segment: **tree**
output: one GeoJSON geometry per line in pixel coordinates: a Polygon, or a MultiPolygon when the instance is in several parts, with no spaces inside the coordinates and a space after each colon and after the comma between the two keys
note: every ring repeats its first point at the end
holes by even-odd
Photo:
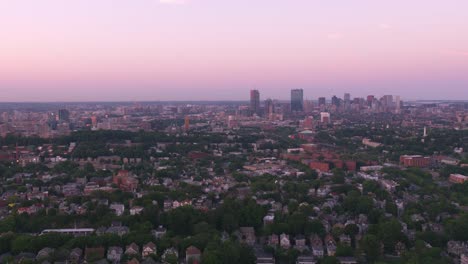
{"type": "Polygon", "coordinates": [[[239,252],[240,254],[239,259],[239,263],[252,264],[254,264],[256,260],[256,258],[253,250],[251,247],[244,245],[240,245],[240,249],[239,252]]]}
{"type": "Polygon", "coordinates": [[[10,251],[11,249],[10,244],[11,246],[11,242],[14,238],[14,235],[11,233],[7,234],[5,234],[1,236],[0,237],[0,254],[2,254],[10,251]]]}
{"type": "Polygon", "coordinates": [[[221,263],[221,261],[219,257],[216,253],[215,251],[209,250],[205,250],[205,251],[202,256],[202,263],[207,264],[216,264],[221,263]]]}
{"type": "Polygon", "coordinates": [[[353,256],[354,254],[353,250],[350,246],[344,245],[338,245],[336,251],[336,256],[341,257],[346,257],[353,256]]]}
{"type": "Polygon", "coordinates": [[[12,242],[12,244],[11,249],[14,254],[18,254],[22,252],[31,252],[32,250],[30,246],[31,236],[23,235],[16,237],[12,242]]]}
{"type": "Polygon", "coordinates": [[[233,214],[229,213],[228,213],[224,215],[222,219],[222,226],[223,230],[230,233],[237,229],[239,227],[238,222],[236,218],[233,214]]]}
{"type": "Polygon", "coordinates": [[[301,213],[297,213],[297,212],[292,215],[289,218],[287,222],[289,225],[289,233],[295,235],[304,233],[304,229],[307,219],[305,215],[301,213]]]}
{"type": "Polygon", "coordinates": [[[402,232],[401,233],[402,228],[401,224],[395,219],[379,224],[379,232],[378,234],[381,241],[383,241],[385,249],[388,252],[393,252],[397,243],[406,240],[406,238],[402,232]]]}
{"type": "Polygon", "coordinates": [[[178,259],[176,255],[174,254],[167,254],[164,259],[164,262],[170,264],[176,264],[178,263],[178,259]]]}
{"type": "Polygon", "coordinates": [[[385,208],[386,212],[391,214],[395,216],[397,216],[398,212],[398,209],[396,205],[392,200],[388,199],[386,201],[385,208]]]}
{"type": "Polygon", "coordinates": [[[350,224],[346,226],[344,230],[344,233],[348,235],[352,238],[354,238],[359,232],[359,227],[355,224],[350,224]]]}
{"type": "Polygon", "coordinates": [[[332,182],[336,184],[344,184],[345,182],[345,174],[343,170],[338,168],[334,168],[332,171],[333,175],[332,182]]]}
{"type": "Polygon", "coordinates": [[[373,262],[377,260],[379,258],[381,250],[380,243],[380,242],[376,236],[369,234],[364,236],[360,244],[362,249],[366,255],[366,257],[369,262],[373,262]]]}
{"type": "Polygon", "coordinates": [[[325,228],[322,223],[318,220],[311,220],[313,221],[308,221],[305,225],[305,234],[308,235],[313,234],[317,234],[323,237],[325,234],[325,228]]]}
{"type": "Polygon", "coordinates": [[[324,264],[338,264],[340,263],[338,259],[336,257],[328,256],[326,257],[319,263],[324,264]]]}
{"type": "Polygon", "coordinates": [[[15,231],[15,221],[14,217],[10,215],[10,216],[7,217],[0,221],[0,233],[3,233],[15,231]]]}

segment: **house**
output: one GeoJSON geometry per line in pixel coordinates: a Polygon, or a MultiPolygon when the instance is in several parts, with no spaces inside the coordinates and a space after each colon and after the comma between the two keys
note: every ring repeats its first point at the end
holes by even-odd
{"type": "Polygon", "coordinates": [[[460,258],[460,264],[468,264],[468,255],[464,254],[462,254],[460,258]]]}
{"type": "Polygon", "coordinates": [[[197,248],[193,246],[191,246],[186,249],[186,262],[187,264],[192,263],[190,264],[200,263],[201,259],[201,251],[197,248]]]}
{"type": "Polygon", "coordinates": [[[400,242],[398,242],[395,246],[395,252],[397,255],[398,256],[402,256],[406,251],[406,247],[404,243],[400,242]]]}
{"type": "Polygon", "coordinates": [[[167,211],[173,209],[173,201],[171,200],[164,200],[164,211],[167,211]]]}
{"type": "Polygon", "coordinates": [[[112,180],[113,184],[117,185],[119,189],[123,191],[130,192],[135,192],[138,186],[138,181],[130,172],[125,170],[120,170],[117,175],[114,176],[112,180]]]}
{"type": "Polygon", "coordinates": [[[109,247],[109,248],[107,252],[107,260],[108,260],[112,262],[120,262],[121,259],[123,255],[123,249],[120,247],[109,247]]]}
{"type": "Polygon", "coordinates": [[[124,204],[114,203],[110,205],[110,209],[115,211],[115,214],[118,216],[122,216],[125,210],[125,206],[124,204]]]}
{"type": "Polygon", "coordinates": [[[140,206],[135,206],[131,208],[130,211],[130,215],[139,215],[143,212],[144,208],[140,206]]]}
{"type": "Polygon", "coordinates": [[[341,244],[348,246],[351,246],[351,237],[349,235],[343,234],[341,235],[340,235],[339,239],[341,244]]]}
{"type": "Polygon", "coordinates": [[[266,215],[263,219],[264,226],[266,226],[270,224],[273,224],[274,222],[275,217],[273,213],[270,213],[266,215]]]}
{"type": "Polygon", "coordinates": [[[173,248],[169,248],[165,250],[162,256],[162,261],[163,259],[164,263],[168,262],[166,260],[172,256],[174,256],[177,260],[179,257],[179,255],[177,249],[173,248]]]}
{"type": "Polygon", "coordinates": [[[307,249],[306,240],[306,239],[303,235],[299,235],[295,237],[295,249],[296,249],[301,252],[307,249]]]}
{"type": "Polygon", "coordinates": [[[280,246],[285,249],[289,249],[291,245],[289,237],[289,235],[287,235],[283,233],[283,234],[280,235],[280,246]]]}
{"type": "Polygon", "coordinates": [[[143,246],[142,256],[145,258],[152,255],[156,255],[157,253],[156,245],[152,242],[149,242],[143,246]]]}
{"type": "Polygon", "coordinates": [[[132,256],[139,255],[139,247],[136,243],[132,243],[126,247],[125,254],[126,255],[132,256]]]}
{"type": "Polygon", "coordinates": [[[42,249],[37,253],[36,260],[44,260],[49,258],[50,257],[51,257],[55,250],[52,248],[47,247],[42,249]]]}
{"type": "Polygon", "coordinates": [[[81,260],[83,254],[83,250],[79,248],[76,248],[72,249],[69,255],[69,262],[74,263],[79,263],[81,260]]]}
{"type": "Polygon", "coordinates": [[[34,253],[28,252],[24,252],[19,254],[15,257],[15,259],[14,263],[26,263],[24,262],[30,263],[34,263],[36,256],[34,253]]]}
{"type": "Polygon", "coordinates": [[[116,234],[114,235],[122,236],[128,234],[130,230],[129,229],[128,227],[124,226],[110,226],[105,232],[105,233],[110,234],[116,234]]]}
{"type": "Polygon", "coordinates": [[[241,227],[239,231],[240,235],[240,240],[244,243],[251,246],[255,244],[256,240],[255,231],[253,227],[241,227]]]}
{"type": "Polygon", "coordinates": [[[268,237],[268,246],[273,247],[274,247],[274,248],[278,246],[279,242],[279,236],[275,234],[273,234],[268,237]]]}
{"type": "Polygon", "coordinates": [[[336,242],[332,236],[331,235],[327,235],[325,239],[325,243],[327,250],[328,257],[329,256],[334,256],[336,252],[336,248],[337,248],[336,242]]]}
{"type": "Polygon", "coordinates": [[[448,241],[447,246],[447,252],[450,254],[457,256],[468,253],[468,243],[463,242],[459,241],[448,241]]]}
{"type": "Polygon", "coordinates": [[[158,228],[152,231],[153,236],[157,239],[159,239],[163,237],[166,233],[167,232],[166,228],[162,227],[164,226],[159,226],[158,228]]]}
{"type": "Polygon", "coordinates": [[[324,251],[323,242],[321,238],[318,235],[314,234],[310,236],[310,242],[312,250],[312,254],[317,257],[321,259],[324,255],[324,251]]]}

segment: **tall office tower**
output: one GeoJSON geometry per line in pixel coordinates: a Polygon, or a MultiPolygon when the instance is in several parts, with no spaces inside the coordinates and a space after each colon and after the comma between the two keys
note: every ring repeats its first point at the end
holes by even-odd
{"type": "Polygon", "coordinates": [[[320,106],[325,106],[326,104],[326,98],[324,97],[320,97],[318,100],[319,107],[320,106]]]}
{"type": "Polygon", "coordinates": [[[345,93],[344,96],[344,102],[346,103],[350,103],[351,101],[351,97],[349,93],[345,93]]]}
{"type": "Polygon", "coordinates": [[[372,104],[374,100],[375,96],[374,98],[374,95],[368,95],[367,98],[367,102],[368,106],[372,106],[372,104]]]}
{"type": "Polygon", "coordinates": [[[350,108],[351,104],[351,97],[349,93],[345,93],[344,96],[344,107],[347,111],[350,108]]]}
{"type": "Polygon", "coordinates": [[[185,116],[184,123],[184,130],[187,131],[190,129],[190,118],[189,116],[185,116]]]}
{"type": "Polygon", "coordinates": [[[267,99],[266,101],[265,99],[265,116],[268,117],[272,114],[276,113],[275,112],[275,106],[272,100],[271,99],[267,99]]]}
{"type": "Polygon", "coordinates": [[[401,100],[400,96],[396,96],[396,110],[395,110],[397,114],[401,112],[401,100]]]}
{"type": "Polygon", "coordinates": [[[391,95],[384,95],[384,103],[387,108],[389,108],[393,106],[393,96],[391,95]]]}
{"type": "Polygon", "coordinates": [[[259,114],[260,104],[260,94],[258,90],[251,90],[250,93],[250,112],[253,114],[259,114]]]}
{"type": "Polygon", "coordinates": [[[340,106],[340,99],[336,96],[334,95],[332,98],[331,102],[333,103],[331,104],[335,106],[338,107],[340,106]]]}
{"type": "Polygon", "coordinates": [[[313,112],[314,104],[312,100],[304,100],[304,104],[303,109],[304,107],[304,112],[309,113],[313,112]]]}
{"type": "Polygon", "coordinates": [[[291,111],[294,112],[302,112],[303,110],[303,89],[294,89],[292,90],[291,91],[291,111]]]}
{"type": "Polygon", "coordinates": [[[70,114],[68,110],[64,109],[60,109],[58,112],[58,120],[61,121],[69,121],[69,118],[70,114]]]}

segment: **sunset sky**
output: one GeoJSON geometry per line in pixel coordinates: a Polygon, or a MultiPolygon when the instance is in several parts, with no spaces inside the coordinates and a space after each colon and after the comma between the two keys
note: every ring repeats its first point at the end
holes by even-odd
{"type": "Polygon", "coordinates": [[[184,0],[0,0],[0,101],[29,101],[204,100],[247,100],[250,88],[260,90],[262,100],[267,98],[288,99],[290,89],[303,88],[305,98],[314,99],[320,96],[342,95],[348,91],[354,96],[394,94],[406,99],[468,99],[468,0],[184,0]]]}

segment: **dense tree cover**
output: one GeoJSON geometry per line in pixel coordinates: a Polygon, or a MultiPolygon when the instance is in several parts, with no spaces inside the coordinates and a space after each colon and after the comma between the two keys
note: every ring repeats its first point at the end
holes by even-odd
{"type": "Polygon", "coordinates": [[[402,263],[415,264],[424,263],[445,264],[452,263],[450,259],[443,257],[442,253],[442,249],[437,247],[427,247],[424,241],[419,240],[415,242],[414,250],[407,252],[403,257],[402,263]]]}
{"type": "Polygon", "coordinates": [[[445,224],[446,231],[449,235],[451,237],[455,239],[455,240],[464,241],[468,240],[468,213],[463,213],[460,217],[456,219],[448,220],[445,224]]]}
{"type": "MultiPolygon", "coordinates": [[[[36,252],[45,245],[59,248],[63,244],[69,249],[74,247],[97,246],[108,246],[117,245],[124,246],[134,242],[141,245],[150,241],[154,241],[150,231],[160,225],[166,226],[170,230],[168,240],[158,241],[158,245],[167,248],[172,245],[182,248],[194,245],[201,249],[205,248],[209,242],[219,239],[222,231],[232,232],[243,226],[252,226],[259,230],[262,226],[262,219],[266,212],[264,208],[258,205],[254,201],[249,199],[242,201],[226,199],[222,206],[213,211],[204,213],[191,207],[182,207],[166,212],[160,212],[160,209],[152,205],[146,205],[144,214],[133,216],[127,214],[120,217],[115,216],[107,207],[91,204],[89,206],[89,213],[82,216],[72,216],[57,214],[48,214],[44,211],[35,216],[19,215],[12,215],[0,221],[0,232],[30,233],[39,232],[46,228],[64,228],[76,223],[82,226],[98,228],[102,226],[108,226],[115,221],[119,221],[130,227],[131,232],[123,237],[112,235],[84,237],[75,238],[56,234],[38,236],[10,235],[1,238],[4,243],[0,248],[4,252],[11,251],[15,253],[27,251],[36,252]]],[[[251,257],[249,250],[234,243],[227,243],[226,247],[237,252],[242,252],[247,258],[251,257]]],[[[109,198],[113,201],[126,200],[122,197],[100,196],[109,198]]],[[[213,248],[212,251],[224,250],[224,248],[213,248]]],[[[118,194],[105,194],[109,196],[118,194]]]]}
{"type": "Polygon", "coordinates": [[[358,192],[354,191],[351,191],[346,197],[343,202],[343,208],[347,211],[353,214],[357,215],[370,212],[372,210],[373,206],[373,201],[371,197],[362,195],[358,192]]]}
{"type": "Polygon", "coordinates": [[[208,244],[203,254],[202,259],[202,263],[207,264],[219,264],[217,263],[233,264],[242,263],[251,264],[255,263],[256,258],[255,257],[252,248],[247,246],[238,244],[231,241],[227,241],[223,243],[218,243],[212,242],[208,244]]]}

